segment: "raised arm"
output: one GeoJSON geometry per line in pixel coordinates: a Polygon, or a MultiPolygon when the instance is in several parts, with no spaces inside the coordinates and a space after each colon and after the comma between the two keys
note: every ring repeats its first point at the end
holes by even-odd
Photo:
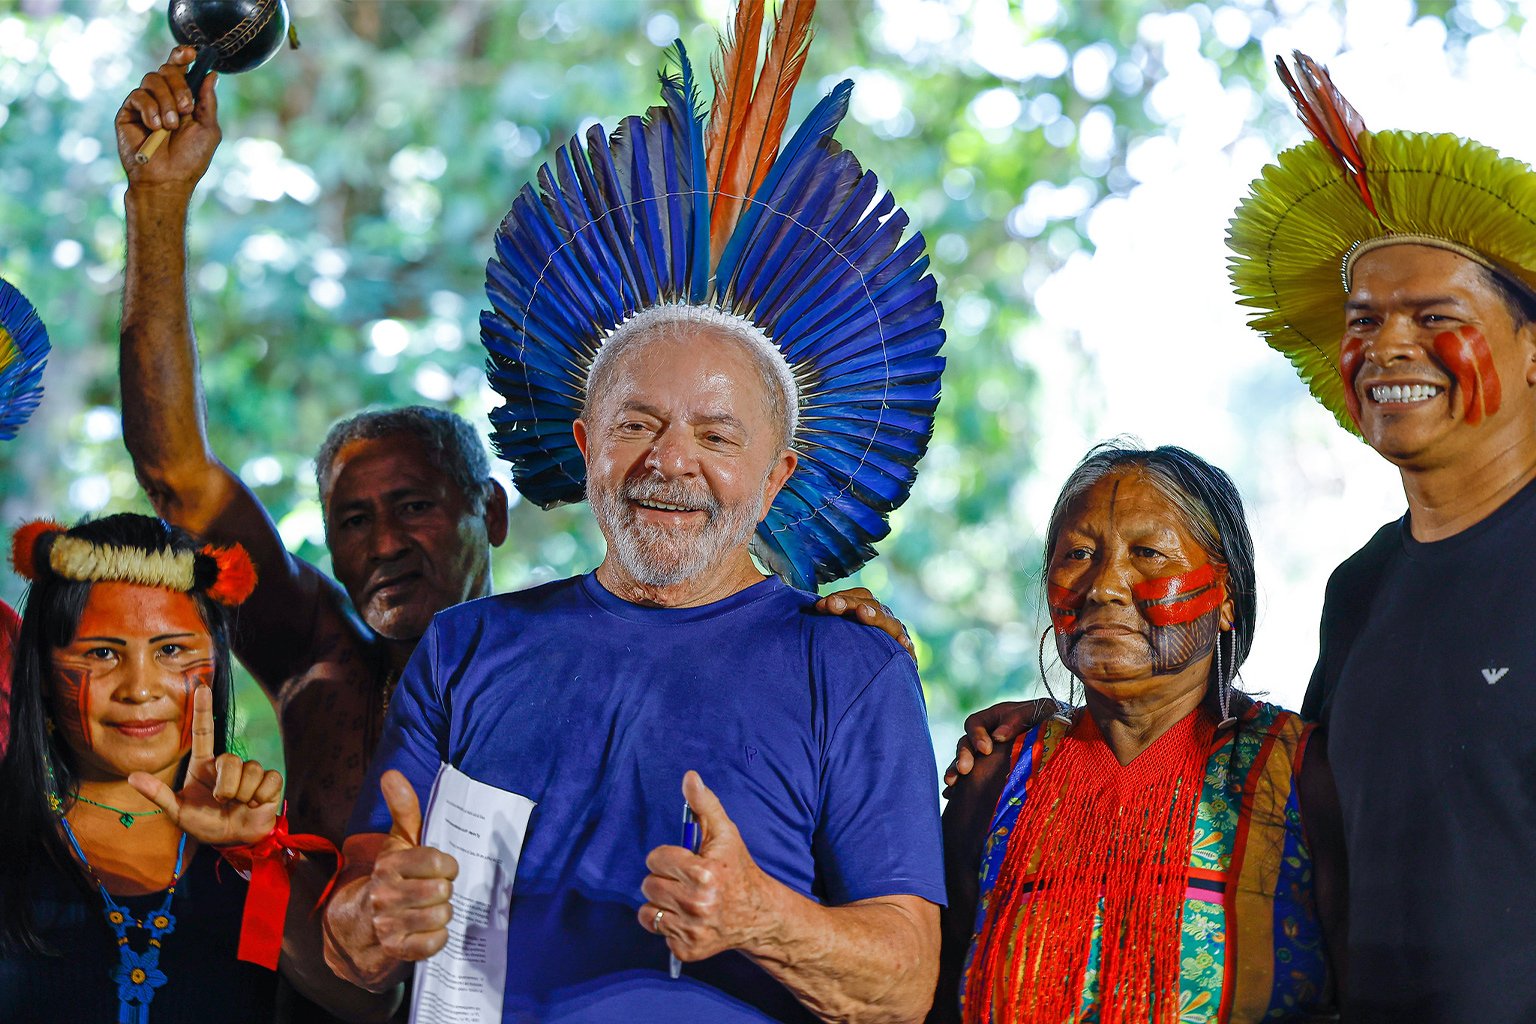
{"type": "Polygon", "coordinates": [[[315,569],[288,554],[271,519],[251,491],[214,454],[209,445],[197,350],[188,308],[186,281],[186,222],[191,196],[220,141],[214,74],[206,77],[195,107],[183,73],[196,51],[182,46],[126,98],[115,119],[118,150],[130,184],[126,193],[127,259],[121,329],[120,370],[124,438],[138,479],[160,517],[214,542],[243,544],[256,563],[260,585],[242,610],[236,653],[272,693],[313,643],[320,605],[345,608],[345,597],[315,569]],[[149,133],[162,125],[172,133],[150,162],[138,164],[133,155],[149,133]]]}

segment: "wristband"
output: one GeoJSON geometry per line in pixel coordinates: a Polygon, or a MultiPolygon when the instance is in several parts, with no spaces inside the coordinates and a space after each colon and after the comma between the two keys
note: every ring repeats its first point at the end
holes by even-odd
{"type": "Polygon", "coordinates": [[[276,970],[280,953],[290,891],[288,865],[301,851],[329,853],[337,857],[337,867],[318,899],[316,907],[324,903],[341,869],[342,856],[333,843],[321,836],[309,834],[289,834],[285,814],[278,817],[270,834],[254,843],[216,848],[225,862],[249,876],[249,886],[243,912],[237,959],[276,970]]]}

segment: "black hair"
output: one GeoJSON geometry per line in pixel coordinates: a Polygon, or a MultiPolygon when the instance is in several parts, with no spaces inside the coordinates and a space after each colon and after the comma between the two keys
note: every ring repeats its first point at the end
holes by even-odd
{"type": "Polygon", "coordinates": [[[316,457],[316,477],[322,504],[328,505],[334,475],[336,458],[342,448],[351,441],[404,435],[416,438],[426,448],[432,464],[454,481],[471,509],[477,514],[484,511],[491,476],[489,460],[479,434],[464,418],[446,410],[417,405],[390,409],[364,411],[332,425],[316,457]]]}
{"type": "MultiPolygon", "coordinates": [[[[44,568],[27,589],[12,667],[9,746],[0,767],[0,822],[4,822],[5,838],[0,844],[0,950],[50,953],[36,931],[31,912],[31,873],[37,865],[51,863],[66,876],[86,882],[62,835],[49,797],[56,794],[67,811],[78,791],[78,767],[60,732],[50,731],[48,710],[53,649],[72,643],[93,584],[65,579],[44,568]]],[[[196,551],[200,545],[190,534],[153,517],[126,513],[83,522],[68,531],[67,536],[93,543],[155,551],[196,551]]],[[[191,595],[211,637],[214,668],[212,684],[216,753],[228,750],[233,715],[232,672],[229,658],[227,609],[198,590],[191,595]]]]}
{"type": "Polygon", "coordinates": [[[1118,472],[1137,469],[1166,497],[1187,530],[1198,540],[1212,559],[1223,563],[1227,570],[1227,591],[1234,604],[1233,632],[1235,641],[1232,674],[1247,659],[1254,635],[1257,603],[1254,547],[1240,495],[1232,479],[1222,470],[1182,447],[1164,446],[1151,450],[1135,447],[1129,440],[1117,439],[1100,443],[1092,448],[1069,476],[1056,500],[1045,536],[1046,549],[1042,570],[1042,581],[1047,576],[1056,539],[1075,502],[1101,479],[1118,472]]]}
{"type": "Polygon", "coordinates": [[[1508,272],[1486,266],[1480,266],[1486,283],[1499,295],[1506,307],[1517,330],[1531,323],[1536,323],[1536,295],[1531,289],[1508,272]]]}

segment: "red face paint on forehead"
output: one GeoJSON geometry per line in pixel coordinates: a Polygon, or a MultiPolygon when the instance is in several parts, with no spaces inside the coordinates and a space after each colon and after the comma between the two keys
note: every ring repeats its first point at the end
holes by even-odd
{"type": "Polygon", "coordinates": [[[1078,613],[1085,603],[1086,595],[1055,584],[1047,584],[1047,600],[1050,617],[1055,629],[1064,633],[1070,631],[1076,622],[1078,613]]]}
{"type": "Polygon", "coordinates": [[[167,589],[120,582],[102,582],[92,586],[76,631],[76,638],[112,637],[130,641],[158,636],[194,634],[207,639],[208,632],[193,598],[188,594],[167,589]]]}
{"type": "Polygon", "coordinates": [[[1496,413],[1502,401],[1501,385],[1493,363],[1491,351],[1484,336],[1473,325],[1464,325],[1456,331],[1441,332],[1433,340],[1434,353],[1455,379],[1462,398],[1464,421],[1470,425],[1478,425],[1484,417],[1496,413]]]}
{"type": "Polygon", "coordinates": [[[1209,563],[1187,573],[1145,581],[1131,586],[1132,597],[1145,619],[1154,626],[1166,626],[1190,623],[1220,606],[1225,599],[1225,571],[1209,563]]]}
{"type": "Polygon", "coordinates": [[[1356,381],[1365,363],[1363,338],[1353,335],[1346,335],[1341,345],[1339,372],[1344,387],[1344,398],[1347,410],[1358,428],[1361,412],[1360,402],[1356,389],[1356,381]]]}

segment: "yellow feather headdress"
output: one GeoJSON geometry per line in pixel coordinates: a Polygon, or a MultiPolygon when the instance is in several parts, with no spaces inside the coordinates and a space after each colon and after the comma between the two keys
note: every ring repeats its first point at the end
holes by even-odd
{"type": "MultiPolygon", "coordinates": [[[[1258,310],[1249,323],[1290,361],[1316,398],[1351,432],[1359,433],[1345,406],[1339,363],[1350,258],[1382,244],[1419,243],[1450,249],[1500,272],[1536,294],[1536,170],[1479,143],[1451,135],[1367,130],[1354,114],[1358,130],[1347,158],[1323,135],[1282,153],[1252,186],[1229,225],[1227,244],[1237,255],[1230,262],[1231,278],[1241,304],[1258,310]]],[[[1339,103],[1353,114],[1319,66],[1297,53],[1298,71],[1326,88],[1322,100],[1339,103]]],[[[1340,120],[1307,109],[1320,98],[1291,86],[1310,128],[1340,120]]]]}

